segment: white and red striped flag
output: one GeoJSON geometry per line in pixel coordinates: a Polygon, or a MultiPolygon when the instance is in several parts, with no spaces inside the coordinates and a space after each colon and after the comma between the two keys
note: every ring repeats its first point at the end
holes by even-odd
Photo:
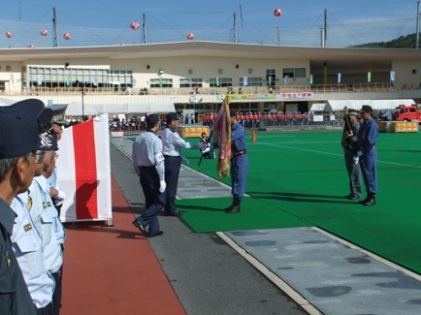
{"type": "Polygon", "coordinates": [[[56,163],[59,183],[66,195],[61,212],[61,220],[64,222],[97,220],[104,220],[112,222],[111,179],[109,138],[108,121],[108,115],[105,114],[74,126],[65,129],[63,133],[62,138],[59,142],[59,158],[56,163]]]}

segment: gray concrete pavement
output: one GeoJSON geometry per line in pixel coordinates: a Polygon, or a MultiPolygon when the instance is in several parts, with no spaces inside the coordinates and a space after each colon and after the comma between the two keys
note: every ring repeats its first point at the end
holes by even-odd
{"type": "MultiPolygon", "coordinates": [[[[186,311],[190,315],[217,315],[221,314],[234,315],[263,314],[302,315],[307,313],[264,276],[259,272],[214,233],[205,234],[193,233],[179,218],[160,216],[160,223],[165,235],[155,238],[151,238],[149,241],[168,278],[186,311]]],[[[111,145],[111,162],[112,172],[128,202],[134,214],[142,212],[144,203],[144,198],[130,160],[121,152],[111,145]]]]}

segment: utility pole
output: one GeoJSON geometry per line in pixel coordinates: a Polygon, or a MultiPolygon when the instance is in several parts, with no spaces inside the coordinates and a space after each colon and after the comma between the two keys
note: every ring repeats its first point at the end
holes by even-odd
{"type": "Polygon", "coordinates": [[[419,47],[419,31],[420,9],[420,1],[417,1],[417,10],[416,27],[416,42],[415,49],[418,49],[419,47]]]}
{"type": "Polygon", "coordinates": [[[56,14],[56,10],[54,6],[53,9],[53,21],[52,19],[53,25],[53,47],[58,47],[57,38],[57,25],[56,14]]]}
{"type": "Polygon", "coordinates": [[[328,46],[327,45],[327,9],[325,9],[324,12],[324,35],[323,33],[324,37],[324,47],[328,46]]]}
{"type": "Polygon", "coordinates": [[[147,39],[146,24],[146,15],[147,14],[143,13],[143,21],[142,25],[143,37],[143,43],[145,44],[147,43],[147,39]]]}
{"type": "Polygon", "coordinates": [[[82,103],[82,117],[81,121],[84,121],[85,120],[84,107],[84,97],[85,93],[84,88],[84,82],[81,87],[81,91],[82,103]]]}
{"type": "Polygon", "coordinates": [[[233,16],[234,29],[233,34],[234,43],[237,43],[237,32],[236,17],[236,13],[234,13],[233,16]]]}

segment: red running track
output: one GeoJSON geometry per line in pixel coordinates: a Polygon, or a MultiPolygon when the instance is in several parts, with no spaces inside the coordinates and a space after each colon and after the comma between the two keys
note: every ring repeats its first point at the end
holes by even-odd
{"type": "Polygon", "coordinates": [[[62,305],[61,315],[123,315],[144,314],[165,315],[169,314],[176,315],[186,314],[152,249],[147,240],[132,224],[134,217],[115,179],[112,177],[112,201],[114,226],[110,227],[99,226],[91,223],[87,224],[78,223],[67,226],[67,238],[65,250],[62,305]]]}

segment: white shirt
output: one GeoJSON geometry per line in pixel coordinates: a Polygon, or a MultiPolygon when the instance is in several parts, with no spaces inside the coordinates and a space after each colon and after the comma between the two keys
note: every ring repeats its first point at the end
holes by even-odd
{"type": "Polygon", "coordinates": [[[58,226],[57,228],[58,213],[52,202],[49,191],[49,186],[47,180],[44,176],[36,176],[28,190],[29,191],[29,195],[32,199],[32,207],[30,210],[30,214],[42,237],[44,249],[44,257],[46,266],[51,273],[58,272],[63,262],[62,250],[56,233],[58,226]]]}
{"type": "Polygon", "coordinates": [[[181,148],[185,148],[189,149],[193,147],[191,145],[190,143],[185,141],[178,133],[175,129],[168,127],[161,132],[161,137],[163,149],[163,155],[174,156],[180,156],[180,150],[181,148]]]}
{"type": "Polygon", "coordinates": [[[46,306],[52,301],[52,297],[55,286],[55,281],[45,264],[43,248],[41,236],[32,219],[29,213],[26,202],[29,196],[24,192],[13,199],[11,207],[16,214],[15,222],[11,238],[12,246],[25,281],[32,299],[37,308],[42,308],[46,306]]]}

